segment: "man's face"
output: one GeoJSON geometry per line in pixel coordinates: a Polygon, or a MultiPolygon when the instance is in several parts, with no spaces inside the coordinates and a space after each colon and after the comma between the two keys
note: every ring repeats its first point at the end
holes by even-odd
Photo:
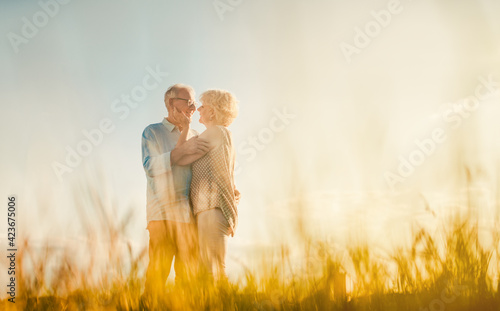
{"type": "Polygon", "coordinates": [[[188,91],[190,90],[187,89],[180,89],[177,94],[177,96],[169,100],[173,101],[172,102],[173,108],[183,113],[191,119],[192,116],[196,109],[196,107],[194,104],[195,96],[194,98],[194,93],[188,91]]]}

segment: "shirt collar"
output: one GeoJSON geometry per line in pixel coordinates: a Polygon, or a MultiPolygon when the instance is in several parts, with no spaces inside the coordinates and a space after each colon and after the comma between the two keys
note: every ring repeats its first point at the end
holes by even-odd
{"type": "Polygon", "coordinates": [[[162,124],[166,127],[169,132],[175,131],[173,130],[177,128],[177,127],[168,121],[166,117],[162,120],[162,124]]]}

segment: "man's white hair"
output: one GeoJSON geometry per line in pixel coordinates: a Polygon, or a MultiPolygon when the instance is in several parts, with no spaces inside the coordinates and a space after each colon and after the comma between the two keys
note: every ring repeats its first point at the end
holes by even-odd
{"type": "Polygon", "coordinates": [[[169,87],[164,96],[165,103],[167,103],[170,98],[175,98],[178,94],[178,92],[182,89],[187,89],[189,92],[194,94],[195,92],[193,88],[191,86],[179,83],[177,84],[175,84],[169,87]]]}

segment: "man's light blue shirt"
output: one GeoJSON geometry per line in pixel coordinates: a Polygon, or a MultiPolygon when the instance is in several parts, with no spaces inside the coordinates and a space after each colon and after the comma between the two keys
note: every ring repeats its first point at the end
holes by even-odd
{"type": "MultiPolygon", "coordinates": [[[[170,162],[170,153],[174,149],[180,135],[179,129],[164,118],[161,123],[151,124],[143,131],[142,138],[142,161],[147,180],[147,221],[166,220],[188,223],[193,221],[191,210],[189,203],[189,193],[191,178],[191,165],[183,166],[172,166],[170,162]]],[[[188,139],[199,134],[192,129],[188,135],[188,139]]]]}

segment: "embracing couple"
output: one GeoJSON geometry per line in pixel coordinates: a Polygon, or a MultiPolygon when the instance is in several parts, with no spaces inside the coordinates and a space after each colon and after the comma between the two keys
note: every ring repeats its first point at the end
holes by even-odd
{"type": "Polygon", "coordinates": [[[142,161],[147,179],[147,216],[149,236],[149,263],[146,274],[145,295],[162,289],[168,277],[173,259],[176,278],[176,282],[185,280],[197,274],[200,268],[216,280],[225,279],[225,262],[228,237],[233,236],[238,221],[237,210],[240,195],[234,184],[234,174],[235,155],[231,133],[227,128],[237,116],[237,100],[231,93],[221,90],[208,90],[200,96],[201,107],[197,108],[194,89],[187,85],[177,84],[170,87],[165,94],[164,101],[169,114],[161,123],[151,124],[144,131],[142,137],[142,161]],[[199,134],[189,126],[196,109],[200,115],[200,121],[206,128],[203,133],[199,134]]]}

